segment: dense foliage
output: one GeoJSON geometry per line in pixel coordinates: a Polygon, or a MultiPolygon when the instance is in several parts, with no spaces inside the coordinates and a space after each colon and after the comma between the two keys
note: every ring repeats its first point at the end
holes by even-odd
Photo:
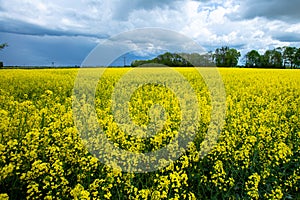
{"type": "MultiPolygon", "coordinates": [[[[0,199],[160,199],[299,199],[300,187],[300,71],[294,70],[220,69],[227,93],[226,122],[216,146],[202,160],[198,157],[199,147],[207,130],[211,110],[209,92],[200,75],[192,68],[176,68],[190,83],[198,96],[200,117],[197,136],[184,154],[172,164],[158,171],[146,173],[123,173],[118,166],[111,168],[102,164],[85,148],[74,124],[72,108],[72,90],[78,69],[10,70],[1,70],[0,77],[0,199]]],[[[99,124],[106,130],[106,134],[114,144],[130,151],[142,152],[146,149],[154,149],[165,145],[176,133],[176,126],[180,109],[172,92],[156,85],[147,85],[134,93],[130,103],[131,117],[139,124],[147,124],[148,117],[146,112],[153,103],[161,103],[166,106],[168,112],[167,125],[162,132],[146,143],[129,137],[126,133],[119,131],[112,115],[110,97],[117,82],[129,69],[108,69],[99,81],[96,94],[96,107],[99,124]]],[[[88,69],[92,78],[96,69],[88,69]]],[[[83,105],[82,109],[88,108],[83,105]]]]}
{"type": "Polygon", "coordinates": [[[241,56],[240,52],[239,52],[235,49],[234,48],[230,48],[226,46],[226,47],[217,48],[214,53],[213,56],[217,67],[236,67],[238,63],[239,57],[241,56]]]}
{"type": "Polygon", "coordinates": [[[258,51],[254,50],[248,52],[245,56],[246,61],[245,66],[248,67],[254,67],[275,68],[298,68],[300,65],[300,48],[285,46],[286,47],[281,47],[270,50],[265,51],[265,53],[261,55],[258,51]]]}
{"type": "MultiPolygon", "coordinates": [[[[149,60],[137,60],[132,62],[131,66],[135,67],[146,64],[161,64],[173,67],[205,66],[230,67],[236,67],[239,65],[239,61],[241,54],[238,50],[234,48],[229,48],[228,46],[224,46],[220,48],[217,48],[214,52],[210,52],[205,54],[191,53],[192,54],[184,53],[172,53],[168,52],[160,55],[153,59],[149,60]]],[[[290,68],[294,69],[300,67],[300,48],[286,46],[284,47],[280,47],[270,50],[266,50],[262,55],[256,50],[252,50],[247,53],[242,60],[245,62],[243,67],[250,68],[290,68]]]]}
{"type": "Polygon", "coordinates": [[[201,55],[197,53],[173,53],[167,52],[165,53],[157,56],[156,58],[148,60],[136,60],[132,62],[131,66],[133,67],[137,67],[143,65],[147,65],[154,66],[157,64],[165,65],[171,67],[182,67],[203,66],[214,66],[214,63],[212,59],[211,54],[205,54],[201,55]]]}

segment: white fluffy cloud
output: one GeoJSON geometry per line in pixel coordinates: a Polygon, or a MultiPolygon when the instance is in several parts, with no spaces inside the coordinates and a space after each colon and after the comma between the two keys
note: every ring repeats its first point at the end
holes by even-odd
{"type": "MultiPolygon", "coordinates": [[[[47,43],[42,38],[48,38],[69,37],[68,42],[72,41],[76,42],[76,37],[86,38],[90,46],[92,40],[95,46],[98,41],[120,33],[138,28],[151,27],[156,27],[173,30],[188,36],[209,50],[225,45],[235,47],[244,53],[251,49],[263,50],[285,45],[293,45],[299,47],[300,43],[300,16],[297,9],[300,5],[298,0],[284,1],[276,0],[272,1],[262,0],[234,0],[149,0],[145,1],[137,0],[80,0],[68,1],[54,0],[50,1],[42,0],[9,0],[0,0],[0,32],[1,42],[19,42],[23,38],[16,35],[27,35],[24,40],[31,36],[35,45],[18,47],[32,49],[47,43]]],[[[12,50],[7,51],[3,57],[11,57],[12,50]]],[[[63,48],[64,42],[60,40],[62,42],[60,47],[63,48]]]]}

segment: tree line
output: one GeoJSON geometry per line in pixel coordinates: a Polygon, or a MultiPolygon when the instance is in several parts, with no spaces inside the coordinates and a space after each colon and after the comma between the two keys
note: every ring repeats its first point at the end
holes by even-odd
{"type": "Polygon", "coordinates": [[[197,53],[190,53],[192,54],[186,53],[173,53],[167,52],[165,53],[160,55],[153,59],[149,60],[136,60],[131,63],[131,67],[135,67],[143,65],[147,65],[160,64],[172,67],[174,66],[178,67],[182,67],[203,66],[213,66],[214,64],[212,58],[210,54],[207,54],[201,55],[197,53]]]}
{"type": "MultiPolygon", "coordinates": [[[[209,52],[205,54],[191,53],[173,53],[167,52],[156,57],[156,58],[148,60],[136,60],[131,63],[131,67],[136,67],[142,65],[148,65],[159,64],[166,65],[172,67],[179,67],[202,66],[232,67],[237,67],[241,54],[238,50],[234,48],[229,48],[228,46],[224,46],[216,49],[214,52],[209,52]]],[[[286,46],[277,48],[272,50],[268,50],[261,54],[256,50],[252,50],[247,53],[244,58],[245,64],[239,67],[254,68],[300,68],[300,48],[286,46]]]]}
{"type": "Polygon", "coordinates": [[[260,67],[269,68],[267,67],[274,68],[299,68],[300,64],[300,48],[286,46],[284,47],[279,47],[272,50],[269,50],[265,51],[265,53],[261,55],[258,51],[254,50],[252,50],[246,54],[245,59],[246,60],[245,67],[260,67]]]}
{"type": "MultiPolygon", "coordinates": [[[[6,43],[2,43],[4,44],[0,44],[0,51],[9,45],[6,43]]],[[[2,67],[4,66],[2,61],[0,61],[0,68],[4,68],[2,67]]]]}

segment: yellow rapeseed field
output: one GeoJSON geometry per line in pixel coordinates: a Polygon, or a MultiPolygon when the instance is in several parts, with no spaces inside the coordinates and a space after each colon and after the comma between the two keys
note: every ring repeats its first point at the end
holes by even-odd
{"type": "MultiPolygon", "coordinates": [[[[78,130],[90,131],[91,127],[84,127],[92,119],[88,119],[82,124],[74,122],[74,101],[80,101],[80,110],[88,115],[89,106],[84,101],[74,98],[73,91],[78,69],[36,69],[32,70],[10,69],[0,69],[0,199],[296,199],[300,197],[300,70],[242,69],[220,69],[226,92],[226,112],[225,123],[215,146],[203,158],[199,158],[199,153],[211,119],[211,105],[210,92],[200,74],[193,68],[176,68],[188,81],[195,92],[199,105],[197,127],[195,138],[180,157],[159,170],[143,173],[134,173],[123,171],[117,164],[113,167],[100,162],[96,156],[86,148],[84,139],[79,136],[78,130]]],[[[94,102],[97,116],[97,122],[113,145],[127,151],[141,153],[150,152],[164,147],[178,134],[183,117],[181,111],[182,107],[173,91],[161,85],[147,84],[137,89],[132,95],[128,104],[130,117],[134,123],[142,127],[149,125],[152,117],[163,115],[163,122],[160,117],[157,121],[159,126],[157,134],[147,138],[142,137],[143,131],[134,136],[130,135],[131,127],[119,127],[125,116],[117,110],[112,110],[113,101],[111,99],[115,87],[122,76],[128,72],[130,68],[110,68],[105,71],[98,83],[94,102]],[[152,105],[161,105],[164,109],[163,113],[159,108],[149,113],[152,105]],[[118,116],[120,123],[115,123],[118,116]]],[[[96,69],[87,69],[92,79],[96,69]]],[[[154,77],[159,68],[152,68],[154,77]]],[[[101,153],[101,146],[94,146],[101,153]]],[[[185,99],[188,103],[191,99],[186,95],[185,99]]],[[[123,94],[130,89],[124,87],[123,94]]],[[[180,79],[175,87],[181,85],[180,79]]]]}

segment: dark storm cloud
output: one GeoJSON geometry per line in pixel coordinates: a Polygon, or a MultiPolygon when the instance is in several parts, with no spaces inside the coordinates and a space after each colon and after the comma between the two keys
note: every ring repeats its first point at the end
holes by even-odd
{"type": "Polygon", "coordinates": [[[135,8],[152,9],[155,7],[158,7],[163,6],[170,5],[174,3],[174,0],[149,0],[145,1],[137,0],[131,0],[130,3],[133,3],[135,6],[135,8]]]}
{"type": "Polygon", "coordinates": [[[300,42],[300,36],[299,34],[291,33],[278,33],[274,34],[273,38],[283,42],[300,42]]]}
{"type": "Polygon", "coordinates": [[[157,8],[162,8],[175,9],[177,8],[174,5],[174,3],[178,1],[174,0],[149,0],[145,1],[139,0],[122,0],[116,4],[114,15],[114,18],[118,20],[127,20],[130,13],[136,10],[149,10],[157,8]]]}
{"type": "Polygon", "coordinates": [[[0,19],[0,24],[2,24],[0,27],[0,32],[6,33],[10,33],[26,35],[30,35],[43,36],[47,35],[52,36],[82,36],[86,37],[103,38],[107,38],[108,36],[109,35],[101,34],[96,34],[82,33],[77,31],[71,30],[66,31],[64,30],[52,29],[42,26],[37,25],[22,21],[9,19],[10,20],[0,19]]]}
{"type": "Polygon", "coordinates": [[[91,50],[95,47],[97,43],[89,39],[91,38],[76,36],[78,37],[64,36],[48,36],[26,35],[7,33],[0,33],[1,40],[6,41],[9,45],[5,50],[1,52],[0,60],[4,61],[5,66],[6,65],[49,65],[53,62],[58,65],[80,65],[81,63],[91,50]]]}
{"type": "Polygon", "coordinates": [[[243,18],[250,19],[257,17],[264,17],[271,20],[280,20],[292,23],[295,23],[300,22],[300,14],[299,10],[300,6],[300,1],[298,0],[244,0],[246,1],[241,1],[241,9],[237,12],[241,12],[240,16],[243,18]]]}

